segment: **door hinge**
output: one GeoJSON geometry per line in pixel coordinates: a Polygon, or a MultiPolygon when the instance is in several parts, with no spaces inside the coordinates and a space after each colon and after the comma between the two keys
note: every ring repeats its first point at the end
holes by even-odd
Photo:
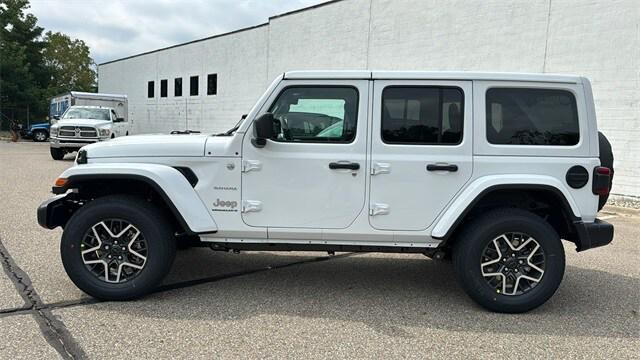
{"type": "Polygon", "coordinates": [[[248,172],[254,170],[261,170],[262,166],[261,162],[257,160],[243,160],[242,163],[242,172],[248,172]]]}
{"type": "Polygon", "coordinates": [[[391,170],[391,167],[389,163],[383,163],[375,162],[372,164],[371,171],[371,175],[385,174],[389,174],[391,170]]]}
{"type": "Polygon", "coordinates": [[[390,210],[390,206],[388,204],[376,203],[371,206],[371,207],[369,211],[369,216],[384,215],[389,214],[390,210]]]}
{"type": "Polygon", "coordinates": [[[262,203],[261,201],[251,200],[243,200],[242,203],[242,210],[241,208],[242,213],[253,212],[258,212],[262,210],[262,203]]]}

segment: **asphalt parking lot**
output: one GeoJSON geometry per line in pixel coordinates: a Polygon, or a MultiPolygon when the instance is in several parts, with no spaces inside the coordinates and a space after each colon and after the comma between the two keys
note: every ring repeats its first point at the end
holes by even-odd
{"type": "Polygon", "coordinates": [[[158,292],[133,302],[96,302],[75,287],[64,273],[58,249],[61,230],[47,231],[37,225],[35,211],[39,203],[50,196],[50,187],[59,173],[73,164],[71,154],[63,161],[52,161],[47,144],[2,142],[0,148],[0,255],[4,271],[0,273],[0,358],[286,358],[492,358],[498,355],[533,358],[638,358],[640,340],[640,217],[632,212],[604,213],[616,227],[616,236],[612,245],[578,254],[566,243],[567,265],[564,281],[555,296],[542,307],[523,315],[506,315],[487,312],[468,299],[454,279],[450,263],[432,261],[420,255],[291,253],[248,252],[239,254],[219,253],[200,247],[179,252],[170,275],[158,292]]]}

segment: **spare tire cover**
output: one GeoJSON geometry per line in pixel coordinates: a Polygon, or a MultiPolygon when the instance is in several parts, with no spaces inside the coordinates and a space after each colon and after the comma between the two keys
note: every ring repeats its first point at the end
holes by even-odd
{"type": "MultiPolygon", "coordinates": [[[[609,189],[611,190],[612,186],[612,182],[614,174],[614,170],[613,166],[614,160],[611,144],[606,137],[602,132],[598,132],[599,144],[599,158],[602,166],[607,167],[611,170],[609,189]]],[[[600,196],[598,210],[601,210],[607,201],[610,194],[606,194],[608,195],[600,196]]]]}

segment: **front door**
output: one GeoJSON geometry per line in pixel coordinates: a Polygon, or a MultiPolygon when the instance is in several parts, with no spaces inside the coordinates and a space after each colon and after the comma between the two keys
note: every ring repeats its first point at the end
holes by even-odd
{"type": "Polygon", "coordinates": [[[472,175],[472,87],[470,81],[398,81],[374,81],[373,109],[370,202],[369,207],[370,223],[374,228],[384,230],[426,230],[472,175]]]}
{"type": "Polygon", "coordinates": [[[320,229],[340,229],[348,227],[365,208],[366,155],[369,82],[365,80],[300,82],[292,80],[282,83],[267,102],[262,112],[271,112],[274,117],[276,135],[261,148],[252,145],[253,129],[249,130],[243,139],[242,208],[242,218],[247,225],[259,227],[313,229],[319,233],[320,229]]]}

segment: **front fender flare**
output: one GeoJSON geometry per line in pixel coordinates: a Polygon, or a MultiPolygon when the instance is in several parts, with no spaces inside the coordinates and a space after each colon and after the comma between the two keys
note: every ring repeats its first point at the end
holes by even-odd
{"type": "Polygon", "coordinates": [[[143,181],[156,190],[163,198],[174,214],[189,233],[196,234],[217,232],[218,228],[213,218],[197,193],[183,174],[174,168],[166,165],[138,163],[102,163],[98,164],[87,164],[71,167],[63,172],[59,177],[69,179],[65,188],[74,188],[74,184],[89,180],[122,179],[129,179],[143,181]]]}
{"type": "Polygon", "coordinates": [[[561,196],[565,201],[563,205],[575,219],[580,219],[581,216],[579,208],[565,186],[559,181],[553,177],[541,175],[491,175],[478,178],[466,187],[454,201],[450,204],[445,212],[438,219],[432,231],[431,236],[436,239],[446,240],[449,237],[460,221],[482,196],[491,191],[499,189],[539,189],[550,190],[561,196]]]}

